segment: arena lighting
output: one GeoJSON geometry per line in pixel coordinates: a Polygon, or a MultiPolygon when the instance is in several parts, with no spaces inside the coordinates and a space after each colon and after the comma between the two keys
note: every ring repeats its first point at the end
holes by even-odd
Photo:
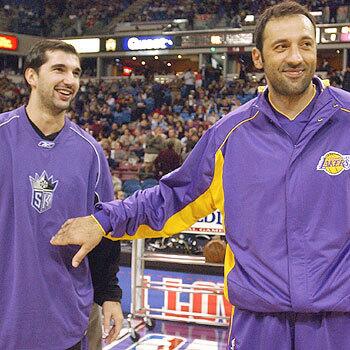
{"type": "Polygon", "coordinates": [[[337,33],[337,28],[333,27],[329,28],[325,28],[324,32],[330,34],[334,33],[337,33]]]}
{"type": "Polygon", "coordinates": [[[141,64],[144,65],[146,64],[145,61],[142,61],[141,64]]]}
{"type": "Polygon", "coordinates": [[[180,60],[182,57],[182,55],[180,54],[177,56],[180,60]]]}
{"type": "Polygon", "coordinates": [[[247,15],[244,20],[246,22],[254,22],[255,18],[254,15],[247,15]]]}
{"type": "Polygon", "coordinates": [[[318,16],[322,16],[322,11],[313,11],[309,13],[311,14],[311,15],[315,17],[318,16]]]}
{"type": "Polygon", "coordinates": [[[316,27],[316,42],[317,44],[320,43],[320,28],[318,27],[316,27]]]}
{"type": "Polygon", "coordinates": [[[123,66],[123,71],[122,75],[125,76],[130,76],[133,70],[132,68],[127,66],[123,66]]]}
{"type": "Polygon", "coordinates": [[[132,58],[132,60],[136,61],[134,60],[138,59],[134,56],[132,58]]]}
{"type": "Polygon", "coordinates": [[[211,44],[218,45],[222,44],[222,40],[221,36],[211,36],[211,44]]]}
{"type": "Polygon", "coordinates": [[[164,49],[168,49],[174,47],[173,36],[148,36],[146,37],[137,37],[123,38],[123,50],[145,50],[164,49]]]}
{"type": "Polygon", "coordinates": [[[177,24],[186,23],[189,21],[186,19],[175,19],[174,18],[173,23],[177,24]]]}
{"type": "Polygon", "coordinates": [[[155,57],[154,55],[154,59],[157,60],[160,58],[156,55],[155,57]]]}
{"type": "Polygon", "coordinates": [[[100,39],[98,38],[87,38],[85,39],[62,39],[62,41],[72,45],[73,46],[74,46],[78,53],[95,53],[100,52],[100,39]]]}
{"type": "Polygon", "coordinates": [[[167,64],[168,68],[169,67],[172,65],[169,61],[167,64]]]}
{"type": "Polygon", "coordinates": [[[12,36],[0,34],[0,49],[3,50],[16,51],[18,47],[18,40],[16,36],[12,36]]]}
{"type": "Polygon", "coordinates": [[[105,47],[106,51],[116,51],[117,47],[117,43],[116,39],[112,38],[110,38],[106,40],[105,47]]]}
{"type": "Polygon", "coordinates": [[[222,60],[225,60],[226,57],[223,55],[221,57],[222,60]]]}

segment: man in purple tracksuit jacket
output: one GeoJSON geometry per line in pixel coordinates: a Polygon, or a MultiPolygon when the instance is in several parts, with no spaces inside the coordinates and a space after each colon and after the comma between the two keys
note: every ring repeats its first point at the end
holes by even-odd
{"type": "MultiPolygon", "coordinates": [[[[73,269],[70,264],[71,258],[77,252],[77,247],[54,247],[49,243],[52,235],[68,217],[93,214],[95,201],[113,199],[113,191],[109,168],[101,147],[91,136],[63,116],[78,91],[81,68],[78,55],[73,47],[62,42],[49,40],[37,43],[26,58],[25,77],[32,90],[28,105],[0,115],[0,220],[2,224],[0,238],[0,350],[47,350],[80,349],[82,339],[88,327],[88,321],[93,299],[103,307],[106,328],[113,319],[116,325],[110,336],[116,338],[123,318],[120,305],[121,292],[116,279],[117,263],[120,247],[105,239],[89,255],[89,264],[86,258],[78,269],[73,269]]],[[[97,333],[102,326],[98,324],[92,334],[97,333]]],[[[97,343],[92,350],[99,348],[97,343]]]]}
{"type": "Polygon", "coordinates": [[[73,259],[73,266],[77,266],[84,255],[104,236],[112,239],[167,236],[182,231],[198,219],[218,208],[222,212],[228,245],[225,260],[225,294],[235,308],[227,348],[231,350],[349,350],[350,344],[350,96],[347,92],[326,86],[320,79],[314,78],[316,59],[315,20],[303,7],[293,2],[284,2],[268,9],[259,17],[255,34],[256,46],[251,54],[256,68],[264,69],[268,84],[258,97],[223,118],[205,133],[182,167],[162,178],[157,187],[136,193],[126,200],[100,204],[98,212],[94,216],[69,220],[51,242],[58,245],[78,243],[83,246],[73,259]]]}

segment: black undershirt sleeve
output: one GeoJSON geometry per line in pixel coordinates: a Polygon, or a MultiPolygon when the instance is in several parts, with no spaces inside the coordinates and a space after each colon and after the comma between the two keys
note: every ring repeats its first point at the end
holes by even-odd
{"type": "MultiPolygon", "coordinates": [[[[88,257],[94,291],[94,302],[102,306],[105,301],[120,301],[122,297],[122,291],[118,284],[118,279],[116,275],[119,270],[119,262],[121,249],[120,242],[107,239],[103,237],[101,241],[88,255],[88,257]]],[[[95,204],[99,201],[96,195],[95,200],[95,204]]]]}

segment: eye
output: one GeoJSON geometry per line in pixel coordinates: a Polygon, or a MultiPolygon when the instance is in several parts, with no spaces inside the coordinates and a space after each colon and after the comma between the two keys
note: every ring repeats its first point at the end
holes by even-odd
{"type": "Polygon", "coordinates": [[[59,72],[63,72],[63,68],[61,67],[56,67],[55,66],[54,71],[59,72]]]}
{"type": "Polygon", "coordinates": [[[308,47],[308,48],[313,46],[314,45],[310,42],[305,42],[301,44],[303,45],[301,46],[307,47],[308,47]]]}
{"type": "Polygon", "coordinates": [[[283,51],[287,49],[287,45],[285,44],[279,44],[275,46],[275,50],[279,52],[283,51]]]}

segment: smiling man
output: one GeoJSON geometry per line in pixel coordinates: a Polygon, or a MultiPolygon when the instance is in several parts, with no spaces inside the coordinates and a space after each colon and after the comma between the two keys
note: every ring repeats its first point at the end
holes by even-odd
{"type": "Polygon", "coordinates": [[[316,62],[315,20],[302,6],[294,2],[284,2],[267,9],[258,19],[255,35],[256,46],[252,53],[255,66],[265,71],[267,85],[257,97],[224,117],[207,131],[180,168],[162,178],[158,186],[135,194],[124,201],[99,204],[99,212],[92,217],[72,219],[65,223],[51,243],[59,245],[80,244],[82,248],[73,259],[74,267],[105,236],[113,239],[167,236],[185,229],[198,219],[218,208],[222,213],[227,242],[225,262],[225,295],[235,308],[227,350],[348,350],[350,342],[350,194],[349,188],[350,128],[350,94],[339,89],[328,87],[314,75],[316,62]]]}
{"type": "MultiPolygon", "coordinates": [[[[93,299],[102,306],[105,318],[105,331],[111,341],[117,337],[123,317],[120,305],[121,291],[116,278],[120,245],[105,239],[76,270],[71,268],[70,261],[78,249],[72,247],[54,248],[49,242],[53,233],[71,216],[87,215],[93,213],[95,201],[113,199],[113,188],[108,166],[101,147],[94,139],[65,117],[65,113],[78,92],[81,70],[79,57],[73,46],[60,41],[44,40],[35,44],[26,58],[24,74],[31,91],[28,105],[0,115],[0,220],[1,224],[0,235],[0,349],[17,350],[46,350],[81,349],[84,336],[88,328],[88,321],[93,299]],[[110,330],[110,321],[114,321],[115,326],[110,330]]],[[[89,329],[89,344],[95,337],[92,350],[101,349],[101,323],[95,322],[95,329],[89,329]]],[[[98,319],[99,311],[95,304],[92,320],[98,319]]]]}

